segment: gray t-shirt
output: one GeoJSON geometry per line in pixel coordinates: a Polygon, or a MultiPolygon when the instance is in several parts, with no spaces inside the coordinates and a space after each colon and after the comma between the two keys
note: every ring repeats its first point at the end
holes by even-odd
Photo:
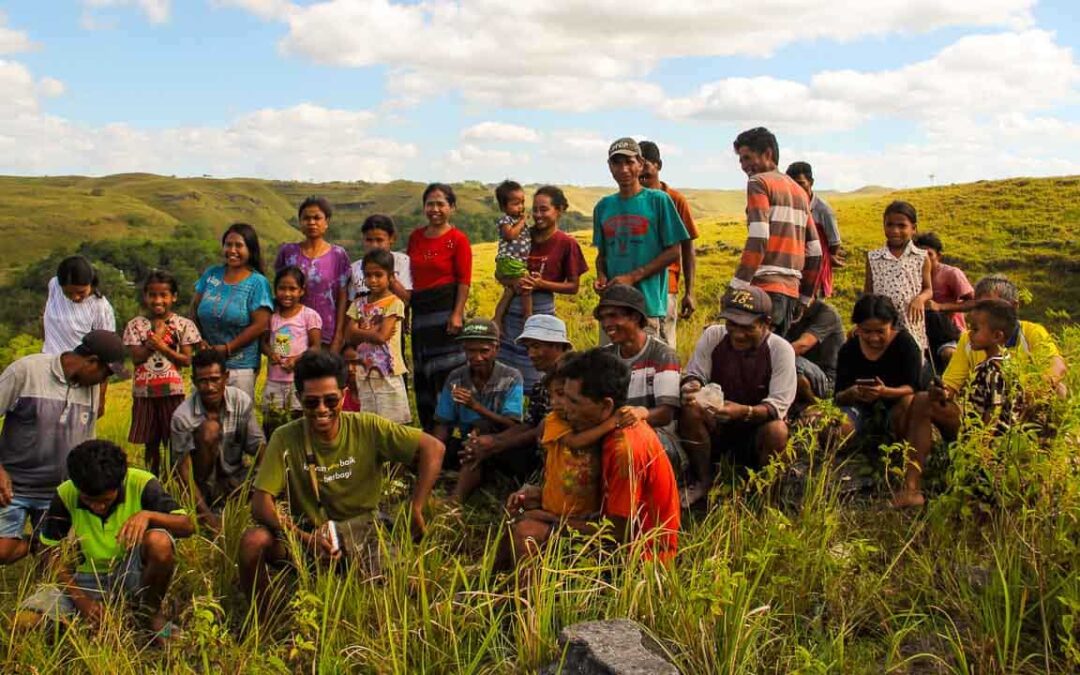
{"type": "Polygon", "coordinates": [[[786,337],[790,342],[794,342],[805,333],[811,333],[817,340],[817,344],[802,356],[820,367],[831,384],[835,382],[838,355],[840,348],[846,340],[841,319],[835,308],[819,300],[811,304],[799,321],[790,327],[786,337]]]}
{"type": "Polygon", "coordinates": [[[33,354],[15,361],[0,376],[0,410],[4,416],[3,430],[0,434],[0,464],[10,476],[15,496],[39,499],[51,499],[59,484],[66,480],[66,459],[71,448],[95,437],[100,386],[82,387],[68,383],[61,364],[61,355],[33,354]]]}
{"type": "Polygon", "coordinates": [[[631,378],[627,398],[627,405],[644,407],[650,409],[663,405],[670,405],[677,408],[681,405],[680,386],[680,362],[674,350],[658,339],[648,336],[645,345],[639,353],[626,358],[621,355],[618,345],[612,344],[603,347],[613,353],[631,369],[631,378]]]}

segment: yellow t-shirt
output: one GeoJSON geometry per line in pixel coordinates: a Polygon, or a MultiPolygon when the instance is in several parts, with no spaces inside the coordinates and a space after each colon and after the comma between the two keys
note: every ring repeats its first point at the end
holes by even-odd
{"type": "Polygon", "coordinates": [[[369,373],[375,371],[385,377],[403,375],[408,371],[402,355],[401,331],[405,315],[405,309],[403,301],[391,292],[382,298],[369,302],[359,299],[348,309],[347,315],[355,321],[361,317],[368,319],[376,329],[384,317],[397,317],[391,337],[384,344],[362,343],[356,347],[363,368],[369,373]]]}
{"type": "MultiPolygon", "coordinates": [[[[1036,364],[1041,368],[1048,369],[1053,358],[1061,355],[1059,349],[1048,331],[1040,324],[1020,320],[1020,332],[1014,344],[1007,347],[1009,353],[1036,364]]],[[[985,351],[971,349],[969,332],[961,335],[954,353],[942,377],[943,384],[956,391],[960,391],[968,382],[977,366],[987,359],[985,351]]]]}
{"type": "Polygon", "coordinates": [[[601,503],[601,462],[599,446],[575,451],[565,445],[564,438],[572,432],[570,425],[557,413],[552,412],[545,416],[543,434],[539,442],[545,454],[544,477],[542,492],[542,509],[561,516],[581,516],[598,513],[601,503]]]}

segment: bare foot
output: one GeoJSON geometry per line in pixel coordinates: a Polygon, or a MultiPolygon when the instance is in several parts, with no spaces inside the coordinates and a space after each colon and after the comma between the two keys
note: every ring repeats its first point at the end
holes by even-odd
{"type": "Polygon", "coordinates": [[[699,482],[687,487],[683,492],[681,496],[681,504],[682,508],[688,508],[707,496],[709,491],[708,484],[704,482],[699,482]]]}
{"type": "Polygon", "coordinates": [[[922,507],[925,503],[925,497],[920,490],[905,489],[895,494],[890,502],[890,507],[896,509],[902,509],[918,507],[922,507]]]}

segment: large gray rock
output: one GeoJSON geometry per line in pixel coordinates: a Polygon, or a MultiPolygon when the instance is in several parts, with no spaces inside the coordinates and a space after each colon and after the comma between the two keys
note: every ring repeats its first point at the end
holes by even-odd
{"type": "Polygon", "coordinates": [[[583,675],[679,675],[678,669],[661,656],[662,650],[656,642],[645,634],[638,624],[628,619],[618,619],[579,623],[566,627],[560,632],[558,641],[566,657],[544,669],[546,675],[566,674],[583,675]]]}

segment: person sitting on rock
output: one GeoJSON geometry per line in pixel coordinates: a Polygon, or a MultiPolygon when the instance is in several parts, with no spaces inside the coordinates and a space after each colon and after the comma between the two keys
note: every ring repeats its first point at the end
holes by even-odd
{"type": "Polygon", "coordinates": [[[448,446],[448,466],[459,465],[460,471],[452,498],[463,502],[484,480],[486,472],[496,470],[513,478],[520,484],[538,467],[536,451],[505,452],[481,459],[467,440],[484,432],[503,431],[520,423],[524,407],[523,378],[519,371],[496,361],[499,345],[499,327],[490,319],[472,318],[465,323],[456,339],[464,348],[467,363],[451,371],[439,396],[435,412],[436,424],[432,434],[448,446]]]}
{"type": "Polygon", "coordinates": [[[253,402],[246,392],[229,384],[229,372],[224,354],[217,350],[203,349],[192,358],[192,378],[195,391],[174,410],[171,422],[171,449],[181,485],[191,487],[199,522],[214,532],[220,531],[221,522],[219,514],[229,496],[235,493],[249,476],[244,463],[244,455],[258,459],[266,439],[257,418],[253,402]]]}
{"type": "Polygon", "coordinates": [[[410,524],[415,539],[427,530],[423,510],[440,471],[445,447],[442,442],[418,429],[395,423],[370,413],[341,413],[348,368],[340,356],[327,350],[307,351],[295,363],[294,380],[303,410],[303,417],[275,429],[253,482],[251,509],[256,525],[242,535],[238,550],[239,583],[260,611],[265,610],[272,568],[301,562],[291,559],[288,541],[293,538],[310,558],[325,564],[344,558],[354,563],[367,579],[382,574],[381,529],[388,518],[378,511],[382,495],[383,463],[391,461],[416,467],[416,479],[409,504],[410,524]],[[288,515],[275,503],[284,496],[288,503],[288,515]]]}
{"type": "Polygon", "coordinates": [[[603,332],[612,343],[604,347],[630,368],[631,375],[626,404],[636,418],[646,422],[655,429],[675,470],[679,472],[683,469],[682,451],[674,429],[680,406],[680,361],[674,350],[662,341],[646,332],[647,321],[645,297],[636,287],[614,283],[605,289],[594,312],[603,332]]]}
{"type": "Polygon", "coordinates": [[[771,331],[771,301],[768,293],[755,285],[744,289],[728,289],[723,299],[721,316],[726,323],[709,326],[698,341],[682,383],[683,406],[680,421],[680,433],[697,479],[684,493],[684,504],[689,506],[706,496],[714,480],[714,463],[719,453],[728,453],[738,462],[764,466],[787,445],[788,433],[785,417],[795,397],[797,383],[794,350],[788,342],[771,331]],[[718,407],[698,404],[697,395],[705,384],[717,383],[723,391],[724,403],[718,407]]]}

